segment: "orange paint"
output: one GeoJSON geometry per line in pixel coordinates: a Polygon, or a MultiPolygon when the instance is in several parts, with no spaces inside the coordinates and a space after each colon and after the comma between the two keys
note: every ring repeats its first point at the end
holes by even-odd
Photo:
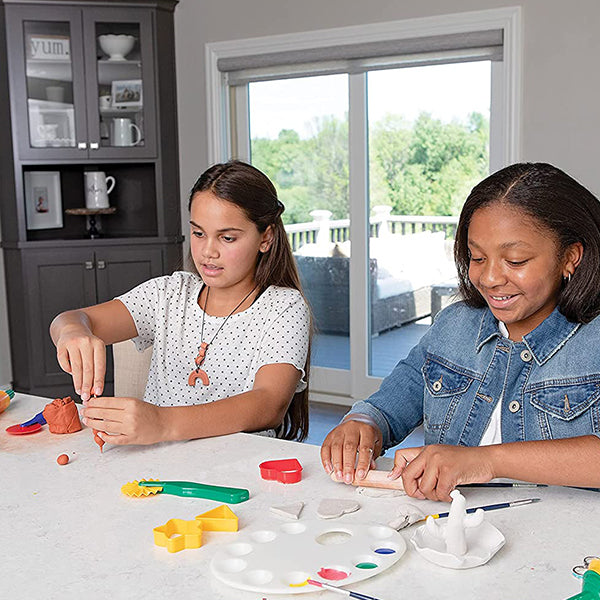
{"type": "Polygon", "coordinates": [[[60,465],[65,465],[69,462],[69,458],[68,455],[64,454],[61,454],[57,459],[57,463],[60,465]]]}

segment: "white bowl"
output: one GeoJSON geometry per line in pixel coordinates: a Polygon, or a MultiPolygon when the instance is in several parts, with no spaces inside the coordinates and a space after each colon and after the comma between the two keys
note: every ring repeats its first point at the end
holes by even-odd
{"type": "Polygon", "coordinates": [[[116,34],[107,34],[105,35],[100,35],[98,38],[101,49],[110,57],[110,60],[125,60],[125,56],[131,51],[135,43],[136,38],[132,35],[116,34]]]}

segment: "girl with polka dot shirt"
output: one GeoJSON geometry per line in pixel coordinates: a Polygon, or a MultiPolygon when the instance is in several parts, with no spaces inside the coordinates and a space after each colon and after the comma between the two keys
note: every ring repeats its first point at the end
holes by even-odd
{"type": "Polygon", "coordinates": [[[308,384],[311,320],[281,217],[284,208],[272,183],[263,173],[246,163],[234,161],[210,167],[193,186],[189,202],[191,234],[190,251],[197,272],[180,272],[148,281],[121,296],[106,303],[59,314],[49,328],[61,367],[72,376],[75,389],[84,402],[84,423],[99,431],[99,436],[113,444],[150,444],[162,441],[192,439],[244,431],[268,431],[286,439],[305,439],[308,428],[308,384]],[[106,362],[106,345],[132,339],[140,352],[152,345],[152,358],[144,399],[102,397],[106,362]]]}

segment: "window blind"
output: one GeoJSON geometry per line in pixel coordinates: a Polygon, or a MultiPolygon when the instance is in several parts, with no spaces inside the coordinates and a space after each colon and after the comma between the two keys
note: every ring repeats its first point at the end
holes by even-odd
{"type": "Polygon", "coordinates": [[[225,74],[229,85],[241,85],[254,81],[259,81],[341,73],[358,73],[366,71],[445,63],[468,62],[482,60],[499,61],[503,59],[503,30],[484,31],[362,43],[251,55],[218,58],[217,69],[225,74]]]}

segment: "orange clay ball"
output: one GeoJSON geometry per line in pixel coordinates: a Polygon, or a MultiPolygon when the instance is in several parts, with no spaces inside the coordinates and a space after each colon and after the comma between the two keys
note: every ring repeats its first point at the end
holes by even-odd
{"type": "Polygon", "coordinates": [[[58,455],[57,462],[60,465],[65,465],[69,462],[69,458],[68,455],[64,454],[63,454],[59,456],[58,455]]]}

